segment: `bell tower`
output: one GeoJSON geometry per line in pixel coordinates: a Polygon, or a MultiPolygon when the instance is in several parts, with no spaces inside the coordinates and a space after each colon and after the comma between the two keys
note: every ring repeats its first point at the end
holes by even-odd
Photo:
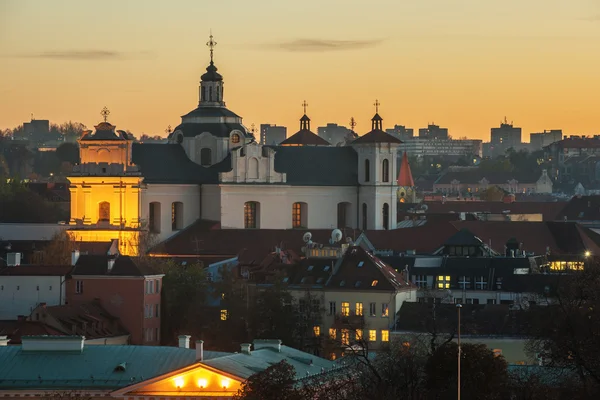
{"type": "Polygon", "coordinates": [[[214,49],[217,44],[213,37],[212,32],[209,37],[209,41],[205,44],[210,48],[210,63],[205,72],[201,77],[199,99],[199,106],[208,107],[212,106],[215,107],[225,107],[225,103],[223,99],[223,76],[217,72],[217,68],[214,64],[214,49]]]}

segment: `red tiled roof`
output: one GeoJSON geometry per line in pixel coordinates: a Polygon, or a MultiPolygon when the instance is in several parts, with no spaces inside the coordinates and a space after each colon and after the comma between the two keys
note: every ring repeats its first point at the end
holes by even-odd
{"type": "Polygon", "coordinates": [[[400,170],[397,182],[399,186],[408,187],[415,187],[414,182],[411,171],[406,150],[403,154],[400,170]]]}
{"type": "Polygon", "coordinates": [[[57,336],[65,336],[66,334],[47,325],[39,321],[16,320],[12,321],[0,321],[0,335],[5,335],[9,340],[9,344],[14,345],[21,344],[21,336],[38,336],[42,335],[57,336]]]}
{"type": "Polygon", "coordinates": [[[0,267],[0,275],[9,276],[65,276],[69,274],[73,268],[73,266],[67,265],[21,265],[15,266],[0,267]]]}
{"type": "Polygon", "coordinates": [[[510,203],[481,201],[449,201],[445,202],[427,202],[423,203],[427,206],[427,214],[431,213],[436,214],[455,212],[455,213],[466,212],[480,212],[501,213],[504,211],[509,210],[511,214],[536,214],[541,213],[544,221],[550,221],[557,220],[559,214],[566,206],[567,202],[516,202],[510,203]]]}
{"type": "Polygon", "coordinates": [[[376,249],[381,250],[393,250],[399,252],[404,252],[408,250],[414,250],[418,253],[431,253],[440,248],[447,239],[460,230],[447,221],[441,221],[437,222],[429,221],[424,225],[412,228],[407,228],[391,230],[370,230],[365,232],[366,236],[376,249]]]}

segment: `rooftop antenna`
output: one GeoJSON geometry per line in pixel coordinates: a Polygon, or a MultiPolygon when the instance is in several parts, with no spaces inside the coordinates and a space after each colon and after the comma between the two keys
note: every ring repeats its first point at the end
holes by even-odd
{"type": "Polygon", "coordinates": [[[101,114],[104,120],[104,122],[107,122],[108,116],[110,115],[110,111],[109,110],[106,106],[102,109],[101,114]]]}
{"type": "Polygon", "coordinates": [[[210,51],[210,63],[213,64],[213,57],[214,47],[218,44],[216,43],[218,42],[214,41],[212,33],[212,28],[210,31],[209,41],[205,44],[209,47],[210,51]]]}
{"type": "Polygon", "coordinates": [[[31,113],[31,121],[34,121],[34,115],[35,114],[31,113]]]}

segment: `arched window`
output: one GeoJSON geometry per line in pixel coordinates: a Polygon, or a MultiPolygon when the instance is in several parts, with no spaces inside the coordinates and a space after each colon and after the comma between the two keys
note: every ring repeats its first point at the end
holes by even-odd
{"type": "Polygon", "coordinates": [[[220,93],[219,86],[217,86],[216,89],[216,101],[220,101],[220,93]]]}
{"type": "Polygon", "coordinates": [[[389,161],[386,159],[384,159],[382,163],[382,182],[389,182],[389,161]]]}
{"type": "Polygon", "coordinates": [[[171,211],[171,215],[172,231],[184,229],[183,228],[183,203],[181,202],[173,202],[172,204],[171,211]]]}
{"type": "Polygon", "coordinates": [[[364,172],[364,180],[365,182],[369,182],[370,180],[370,161],[367,159],[365,159],[364,172]]]}
{"type": "Polygon", "coordinates": [[[384,202],[382,211],[383,223],[383,227],[385,230],[389,230],[389,222],[390,218],[389,211],[389,204],[384,202]]]}
{"type": "Polygon", "coordinates": [[[149,205],[149,229],[151,233],[161,233],[161,203],[157,202],[151,202],[149,205]]]}
{"type": "Polygon", "coordinates": [[[98,216],[98,221],[106,222],[110,222],[110,203],[105,201],[99,203],[98,216]]]}
{"type": "Polygon", "coordinates": [[[348,227],[350,227],[349,218],[351,214],[351,209],[350,211],[351,204],[347,202],[342,202],[337,204],[337,227],[341,229],[348,227]]]}
{"type": "Polygon", "coordinates": [[[307,204],[303,202],[297,202],[293,203],[292,214],[292,219],[293,225],[292,223],[293,228],[307,228],[307,204]]]}
{"type": "Polygon", "coordinates": [[[258,179],[259,177],[259,163],[257,159],[258,158],[253,157],[249,159],[248,166],[247,177],[250,179],[258,179]]]}
{"type": "Polygon", "coordinates": [[[202,148],[200,152],[200,161],[202,166],[210,166],[212,163],[212,150],[209,148],[202,148]]]}
{"type": "Polygon", "coordinates": [[[256,229],[260,228],[260,202],[251,201],[244,204],[244,229],[256,229]]]}
{"type": "Polygon", "coordinates": [[[232,144],[236,144],[240,142],[240,136],[238,134],[234,134],[231,136],[231,140],[232,144]]]}
{"type": "Polygon", "coordinates": [[[367,230],[367,205],[368,204],[364,203],[362,205],[362,229],[363,231],[367,230]]]}

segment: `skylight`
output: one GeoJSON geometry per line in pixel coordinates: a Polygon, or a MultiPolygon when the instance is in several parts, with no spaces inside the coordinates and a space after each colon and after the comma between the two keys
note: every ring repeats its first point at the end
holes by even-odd
{"type": "Polygon", "coordinates": [[[324,279],[321,277],[317,279],[317,283],[319,283],[319,284],[323,282],[324,279]]]}
{"type": "Polygon", "coordinates": [[[326,265],[328,266],[325,266],[323,270],[325,271],[329,271],[330,267],[331,266],[326,265]]]}
{"type": "Polygon", "coordinates": [[[364,265],[364,261],[360,261],[358,264],[358,266],[359,268],[363,266],[364,265]]]}
{"type": "Polygon", "coordinates": [[[312,265],[308,266],[307,271],[312,271],[314,267],[315,266],[312,265]]]}

